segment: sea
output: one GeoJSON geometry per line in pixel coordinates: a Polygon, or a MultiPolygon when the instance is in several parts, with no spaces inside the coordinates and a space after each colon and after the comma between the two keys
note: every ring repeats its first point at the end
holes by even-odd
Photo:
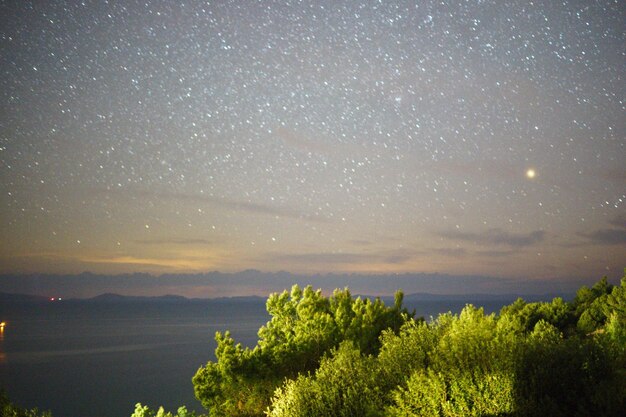
{"type": "MultiPolygon", "coordinates": [[[[155,409],[161,406],[174,413],[181,404],[198,412],[206,412],[194,396],[191,379],[199,367],[214,359],[215,332],[229,330],[235,341],[252,348],[256,343],[258,329],[270,319],[265,309],[265,300],[260,298],[211,300],[102,302],[67,300],[31,303],[5,303],[0,306],[0,320],[7,323],[0,333],[0,388],[4,389],[12,402],[22,407],[51,411],[54,417],[130,417],[137,402],[155,409]]],[[[443,312],[459,312],[466,302],[458,301],[423,301],[407,304],[408,309],[415,309],[417,316],[434,317],[443,312]]],[[[486,312],[496,311],[507,302],[486,300],[486,312]]]]}

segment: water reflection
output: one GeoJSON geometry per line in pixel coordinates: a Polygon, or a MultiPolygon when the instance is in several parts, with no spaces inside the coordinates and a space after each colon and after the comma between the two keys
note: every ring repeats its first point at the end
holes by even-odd
{"type": "Polygon", "coordinates": [[[6,324],[6,322],[0,322],[0,364],[4,364],[6,361],[6,355],[4,351],[4,335],[6,324]]]}

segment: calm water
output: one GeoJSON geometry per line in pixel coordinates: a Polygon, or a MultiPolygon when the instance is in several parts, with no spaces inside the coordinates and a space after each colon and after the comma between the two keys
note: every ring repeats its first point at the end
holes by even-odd
{"type": "Polygon", "coordinates": [[[191,378],[199,367],[214,357],[215,342],[213,338],[216,331],[229,329],[236,339],[246,345],[255,345],[257,329],[268,320],[263,302],[211,303],[163,303],[97,304],[56,302],[48,304],[24,306],[0,306],[0,318],[9,322],[0,339],[0,386],[4,387],[13,401],[23,407],[36,407],[52,410],[54,417],[122,417],[131,415],[137,401],[155,407],[161,404],[172,411],[184,403],[190,409],[203,410],[193,395],[191,378]]]}
{"type": "MultiPolygon", "coordinates": [[[[151,302],[116,303],[109,304],[60,302],[31,305],[0,305],[0,319],[9,322],[0,339],[0,387],[4,387],[13,401],[23,407],[37,407],[51,410],[55,417],[126,417],[131,415],[137,401],[155,408],[160,404],[172,411],[184,403],[189,409],[203,411],[193,394],[191,378],[199,367],[214,357],[215,342],[213,338],[216,331],[230,330],[236,340],[246,346],[255,346],[257,329],[268,321],[264,301],[237,301],[228,302],[159,303],[151,302]]],[[[417,314],[427,317],[450,310],[458,313],[465,302],[421,302],[416,305],[406,305],[411,309],[416,308],[417,314]]],[[[498,309],[502,303],[492,303],[485,310],[493,311],[498,309]]]]}

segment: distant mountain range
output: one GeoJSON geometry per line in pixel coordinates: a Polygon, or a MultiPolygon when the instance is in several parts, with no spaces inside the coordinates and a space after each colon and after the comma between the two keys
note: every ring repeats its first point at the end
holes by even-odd
{"type": "MultiPolygon", "coordinates": [[[[296,284],[303,288],[310,284],[314,289],[321,288],[327,295],[337,288],[349,288],[353,294],[383,294],[391,296],[396,289],[403,289],[408,298],[416,294],[425,299],[432,299],[440,294],[472,294],[471,298],[485,293],[488,299],[496,294],[504,294],[504,299],[516,294],[533,294],[543,298],[544,294],[573,294],[583,285],[593,285],[596,280],[579,278],[547,279],[523,279],[503,278],[472,275],[452,275],[431,273],[381,274],[331,274],[299,275],[286,272],[264,272],[252,269],[234,273],[213,272],[193,274],[165,274],[161,275],[139,274],[103,275],[84,273],[72,275],[37,274],[0,274],[0,292],[20,294],[34,294],[60,296],[65,299],[94,297],[99,294],[177,294],[190,298],[208,298],[244,295],[265,297],[272,292],[281,292],[296,284]]],[[[613,277],[612,283],[619,286],[619,279],[613,277]]],[[[445,298],[459,298],[454,295],[445,298]]]]}
{"type": "Polygon", "coordinates": [[[92,298],[84,299],[80,299],[81,301],[100,302],[139,302],[137,301],[146,302],[180,302],[189,301],[189,299],[185,297],[177,295],[149,296],[128,296],[112,293],[105,293],[92,298]]]}
{"type": "MultiPolygon", "coordinates": [[[[90,298],[83,298],[61,299],[35,295],[6,293],[0,292],[0,303],[36,303],[61,302],[118,303],[143,302],[174,303],[199,302],[264,302],[267,297],[253,296],[245,296],[210,298],[189,298],[178,295],[148,296],[130,296],[113,293],[106,293],[90,298]]],[[[540,301],[549,301],[556,297],[561,297],[567,300],[573,299],[574,294],[554,294],[532,295],[502,294],[445,294],[415,293],[404,295],[404,304],[413,304],[421,302],[464,302],[477,304],[482,301],[510,303],[520,297],[529,302],[540,301]]],[[[394,301],[394,296],[378,297],[388,305],[392,305],[394,301]]],[[[366,295],[354,295],[363,298],[373,299],[377,297],[366,295]]]]}
{"type": "Polygon", "coordinates": [[[0,303],[28,303],[45,302],[50,301],[48,297],[39,296],[35,295],[19,294],[6,293],[0,292],[0,303]]]}
{"type": "Polygon", "coordinates": [[[484,293],[466,294],[442,294],[420,293],[412,293],[404,296],[404,302],[413,301],[491,301],[495,302],[500,301],[514,301],[518,298],[523,298],[526,302],[545,301],[550,301],[559,296],[565,300],[569,300],[573,298],[576,293],[550,293],[529,295],[511,294],[488,294],[484,293]]]}

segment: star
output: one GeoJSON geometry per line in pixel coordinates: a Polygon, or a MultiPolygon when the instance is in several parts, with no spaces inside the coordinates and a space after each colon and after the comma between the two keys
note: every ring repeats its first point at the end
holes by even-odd
{"type": "Polygon", "coordinates": [[[120,6],[115,3],[47,2],[34,10],[26,1],[3,2],[7,23],[2,29],[3,52],[0,56],[0,237],[0,272],[44,272],[204,272],[197,259],[210,257],[210,268],[226,273],[249,269],[300,272],[433,272],[520,277],[593,277],[611,261],[611,274],[621,277],[623,253],[621,235],[626,149],[623,118],[623,6],[613,0],[543,2],[497,0],[440,2],[435,0],[372,2],[371,12],[359,2],[339,2],[330,10],[321,2],[278,1],[252,2],[245,9],[229,2],[182,1],[164,8],[159,1],[147,0],[120,6]]]}

